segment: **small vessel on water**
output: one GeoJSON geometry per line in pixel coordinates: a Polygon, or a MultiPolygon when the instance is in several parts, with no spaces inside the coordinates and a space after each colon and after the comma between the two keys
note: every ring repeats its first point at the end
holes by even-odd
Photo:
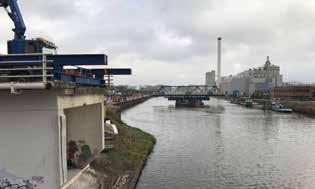
{"type": "Polygon", "coordinates": [[[272,102],[271,110],[272,109],[274,111],[282,113],[292,113],[293,111],[292,109],[284,107],[282,104],[274,102],[272,102]]]}
{"type": "Polygon", "coordinates": [[[252,108],[253,106],[253,101],[249,99],[248,99],[244,101],[244,106],[248,108],[252,108]]]}

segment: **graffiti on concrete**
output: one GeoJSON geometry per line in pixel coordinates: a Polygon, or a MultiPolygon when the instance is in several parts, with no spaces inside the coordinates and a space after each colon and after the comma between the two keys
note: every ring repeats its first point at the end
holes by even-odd
{"type": "Polygon", "coordinates": [[[33,176],[32,179],[32,181],[36,183],[37,184],[44,184],[45,182],[44,177],[38,176],[33,176]]]}
{"type": "Polygon", "coordinates": [[[0,189],[34,189],[38,188],[38,186],[45,183],[45,181],[44,177],[37,176],[33,176],[31,179],[27,179],[20,177],[8,172],[7,170],[3,169],[1,169],[0,172],[0,189]]]}
{"type": "Polygon", "coordinates": [[[94,155],[91,150],[90,146],[85,143],[86,142],[82,140],[77,142],[73,141],[69,141],[67,151],[68,149],[67,155],[68,153],[67,161],[68,169],[83,168],[89,163],[90,163],[91,159],[93,159],[94,155]]]}

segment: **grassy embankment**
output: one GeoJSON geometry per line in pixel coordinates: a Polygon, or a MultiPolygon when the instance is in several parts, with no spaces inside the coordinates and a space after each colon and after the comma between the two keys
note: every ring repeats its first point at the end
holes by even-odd
{"type": "Polygon", "coordinates": [[[301,101],[303,102],[295,101],[289,101],[285,102],[280,102],[287,107],[292,109],[296,112],[310,115],[315,115],[315,103],[311,102],[305,102],[301,101]]]}
{"type": "Polygon", "coordinates": [[[155,139],[151,134],[146,133],[139,129],[131,127],[122,122],[118,116],[118,115],[111,111],[108,111],[108,116],[112,119],[113,123],[117,125],[119,131],[119,135],[114,140],[110,142],[114,145],[114,149],[108,152],[109,159],[116,163],[117,167],[125,168],[135,170],[139,172],[142,168],[142,163],[146,158],[151,151],[155,143],[155,139]]]}
{"type": "Polygon", "coordinates": [[[113,123],[117,126],[119,133],[113,140],[106,141],[106,145],[113,145],[114,148],[104,153],[92,163],[92,167],[98,172],[102,173],[106,175],[103,180],[103,188],[134,188],[139,178],[146,161],[149,155],[153,149],[156,139],[151,135],[142,131],[139,129],[131,127],[122,122],[119,115],[120,114],[108,109],[107,114],[107,118],[111,119],[113,123]]]}

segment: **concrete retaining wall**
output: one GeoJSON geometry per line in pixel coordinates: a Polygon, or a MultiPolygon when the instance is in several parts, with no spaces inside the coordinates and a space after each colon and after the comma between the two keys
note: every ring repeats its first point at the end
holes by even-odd
{"type": "Polygon", "coordinates": [[[118,107],[118,110],[116,111],[120,112],[133,107],[146,101],[150,99],[151,98],[153,97],[146,97],[138,99],[117,103],[113,105],[118,107]]]}
{"type": "Polygon", "coordinates": [[[37,184],[38,188],[51,189],[55,189],[59,187],[59,183],[58,134],[58,130],[57,107],[56,98],[53,94],[45,93],[24,93],[20,95],[10,95],[0,94],[0,150],[0,182],[6,179],[10,180],[11,184],[16,184],[23,186],[22,179],[28,180],[33,183],[37,184]]]}
{"type": "Polygon", "coordinates": [[[67,170],[67,139],[84,140],[90,146],[93,153],[101,151],[104,147],[104,98],[102,94],[95,95],[84,94],[80,95],[76,94],[70,95],[65,95],[62,90],[39,91],[34,90],[30,91],[24,91],[18,95],[14,95],[0,91],[0,177],[0,188],[9,188],[5,186],[10,184],[21,187],[32,184],[37,186],[33,188],[48,189],[58,189],[66,180],[67,170]],[[7,184],[6,180],[10,181],[7,184]]]}

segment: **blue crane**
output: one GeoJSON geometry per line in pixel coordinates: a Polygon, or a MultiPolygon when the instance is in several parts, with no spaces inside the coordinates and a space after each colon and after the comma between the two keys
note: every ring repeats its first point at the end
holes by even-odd
{"type": "Polygon", "coordinates": [[[0,0],[0,7],[4,8],[13,22],[14,24],[14,39],[7,41],[8,53],[10,55],[0,55],[0,89],[13,87],[21,87],[20,82],[29,83],[29,86],[21,85],[26,88],[35,87],[34,82],[41,82],[40,87],[45,86],[56,81],[61,82],[79,85],[88,85],[104,87],[106,83],[104,77],[108,75],[131,75],[131,69],[114,69],[94,68],[90,69],[79,67],[82,66],[92,66],[107,65],[107,56],[103,54],[59,54],[46,52],[45,49],[56,50],[57,48],[55,44],[42,38],[30,39],[26,39],[25,33],[26,31],[26,27],[18,4],[18,0],[0,0]],[[64,68],[70,66],[75,68],[64,68]]]}
{"type": "Polygon", "coordinates": [[[15,27],[13,30],[15,34],[15,39],[25,39],[25,37],[26,27],[22,16],[16,0],[0,0],[0,7],[3,7],[6,11],[14,23],[15,27]],[[10,10],[9,12],[8,8],[9,6],[10,10]]]}
{"type": "Polygon", "coordinates": [[[26,27],[20,9],[18,5],[17,0],[0,0],[0,7],[3,7],[6,11],[13,22],[15,27],[13,30],[15,35],[13,40],[9,40],[7,44],[8,44],[8,54],[22,54],[39,53],[43,53],[43,48],[51,49],[55,50],[57,48],[55,44],[46,40],[42,38],[32,39],[26,39],[25,33],[26,31],[26,27]]]}

